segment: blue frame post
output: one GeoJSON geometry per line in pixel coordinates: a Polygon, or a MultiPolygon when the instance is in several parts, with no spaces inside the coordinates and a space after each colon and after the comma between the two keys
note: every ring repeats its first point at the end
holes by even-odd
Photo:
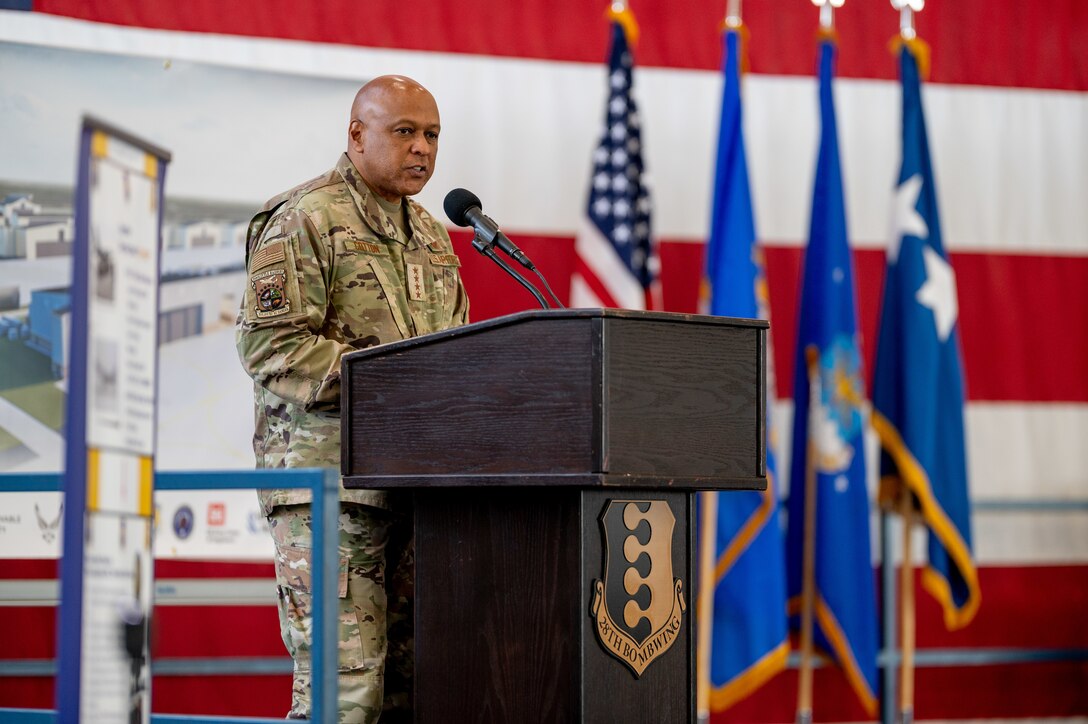
{"type": "Polygon", "coordinates": [[[339,543],[339,473],[332,469],[316,472],[312,485],[312,579],[313,583],[311,601],[313,605],[311,631],[311,722],[331,721],[338,708],[338,619],[339,543]]]}
{"type": "Polygon", "coordinates": [[[892,549],[891,515],[882,510],[880,514],[881,548],[881,618],[883,642],[880,660],[883,682],[881,697],[881,724],[893,724],[896,720],[896,699],[897,685],[896,678],[898,658],[896,623],[897,604],[895,570],[892,549]]]}

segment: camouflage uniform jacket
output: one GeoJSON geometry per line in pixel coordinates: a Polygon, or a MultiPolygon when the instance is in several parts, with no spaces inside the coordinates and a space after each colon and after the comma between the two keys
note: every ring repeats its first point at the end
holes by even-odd
{"type": "MultiPolygon", "coordinates": [[[[301,467],[340,467],[340,356],[352,351],[445,329],[468,322],[468,300],[457,269],[460,265],[445,228],[416,202],[408,200],[408,242],[397,241],[397,227],[359,176],[351,160],[344,153],[333,170],[268,201],[249,224],[247,236],[247,283],[235,338],[243,366],[254,381],[255,413],[254,449],[258,468],[301,467]]],[[[258,491],[265,515],[275,506],[308,502],[311,494],[306,490],[272,489],[258,491]]],[[[378,490],[342,490],[340,499],[387,508],[386,495],[378,490]]]]}

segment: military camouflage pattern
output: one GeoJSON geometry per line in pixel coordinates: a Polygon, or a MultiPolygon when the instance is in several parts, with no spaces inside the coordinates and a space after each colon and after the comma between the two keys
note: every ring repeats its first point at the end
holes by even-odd
{"type": "MultiPolygon", "coordinates": [[[[340,466],[340,358],[344,353],[457,326],[468,322],[468,301],[458,270],[460,264],[444,227],[417,203],[406,198],[409,239],[398,241],[398,227],[365,184],[345,153],[333,170],[270,200],[249,224],[247,238],[247,284],[235,339],[242,364],[254,381],[255,409],[254,449],[258,468],[340,466]]],[[[261,504],[267,516],[274,506],[308,502],[310,493],[303,490],[260,490],[261,504]]],[[[379,491],[342,491],[341,500],[387,507],[386,495],[379,491]]]]}
{"type": "MultiPolygon", "coordinates": [[[[339,722],[351,724],[381,722],[411,721],[412,693],[412,552],[410,515],[395,515],[381,509],[348,503],[342,505],[339,520],[339,702],[339,722]]],[[[278,590],[282,638],[295,663],[290,718],[309,718],[311,709],[310,668],[312,541],[310,508],[306,505],[278,506],[268,519],[276,550],[275,567],[278,590]]]]}
{"type": "MultiPolygon", "coordinates": [[[[468,322],[468,301],[458,270],[460,264],[444,227],[415,202],[405,198],[400,229],[360,177],[345,153],[332,171],[270,200],[249,224],[247,236],[247,283],[235,338],[242,364],[254,381],[255,416],[254,449],[258,468],[340,467],[340,361],[347,352],[445,329],[468,322]]],[[[412,630],[412,550],[409,525],[382,508],[392,508],[385,492],[341,489],[340,542],[340,722],[374,722],[383,711],[382,723],[411,720],[412,630]]],[[[309,491],[290,489],[258,490],[275,541],[282,639],[295,662],[291,717],[309,716],[310,556],[309,491]]]]}

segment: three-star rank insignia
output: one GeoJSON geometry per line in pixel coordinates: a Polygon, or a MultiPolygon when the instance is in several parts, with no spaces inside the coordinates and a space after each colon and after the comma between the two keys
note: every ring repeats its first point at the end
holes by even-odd
{"type": "Polygon", "coordinates": [[[255,313],[260,318],[272,317],[288,313],[290,309],[290,302],[286,294],[286,273],[284,269],[274,269],[253,274],[250,281],[256,302],[255,313]]]}
{"type": "Polygon", "coordinates": [[[667,502],[662,500],[622,501],[612,500],[607,503],[600,519],[605,544],[603,580],[595,580],[591,614],[594,618],[598,637],[604,649],[629,667],[636,678],[640,677],[648,665],[672,646],[681,631],[682,618],[686,609],[681,580],[673,577],[672,544],[676,519],[667,502]]]}

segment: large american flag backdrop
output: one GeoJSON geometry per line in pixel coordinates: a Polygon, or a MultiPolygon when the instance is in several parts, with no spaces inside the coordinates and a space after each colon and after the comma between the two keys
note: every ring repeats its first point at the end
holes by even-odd
{"type": "MultiPolygon", "coordinates": [[[[1069,511],[975,508],[973,529],[983,598],[979,614],[967,628],[948,634],[935,601],[919,593],[919,646],[924,649],[977,648],[1088,649],[1088,510],[1088,178],[1088,5],[1080,0],[933,0],[917,17],[918,32],[932,47],[932,71],[923,91],[946,245],[955,268],[967,393],[966,421],[971,495],[977,501],[1065,501],[1069,511]]],[[[582,0],[423,0],[419,2],[330,0],[309,7],[289,0],[239,0],[229,3],[167,3],[133,0],[30,0],[5,3],[0,23],[0,40],[344,78],[399,72],[420,79],[437,97],[445,126],[439,170],[420,199],[435,212],[449,187],[472,187],[507,233],[532,256],[562,298],[568,298],[606,95],[607,3],[582,0]]],[[[695,312],[708,227],[721,87],[721,0],[668,3],[631,0],[641,28],[634,73],[644,159],[651,175],[665,309],[695,312]]],[[[818,134],[815,71],[816,9],[806,0],[745,3],[750,72],[745,81],[745,131],[757,228],[764,246],[775,339],[779,435],[787,449],[801,249],[806,233],[818,134]]],[[[897,63],[886,47],[899,19],[886,0],[855,0],[836,13],[840,47],[836,96],[848,220],[854,254],[865,371],[871,373],[900,145],[897,63]]],[[[919,668],[916,711],[918,718],[1007,718],[1088,714],[1088,662],[919,668]]],[[[279,654],[274,612],[225,611],[216,617],[172,607],[161,616],[157,656],[279,654]],[[202,637],[185,634],[184,617],[199,621],[202,637]]],[[[155,679],[158,711],[283,715],[289,677],[251,677],[244,687],[214,686],[186,677],[155,679]]],[[[476,320],[527,308],[532,300],[510,285],[455,232],[476,320]]],[[[789,670],[716,721],[790,720],[796,675],[789,670]]],[[[844,720],[864,718],[839,673],[826,667],[817,672],[818,718],[844,720]]],[[[0,680],[0,705],[49,706],[49,680],[0,680]]],[[[9,656],[49,657],[51,622],[13,628],[9,656]]],[[[322,168],[285,168],[281,178],[257,178],[239,194],[255,204],[322,168]]],[[[179,160],[167,194],[197,195],[179,160]]],[[[207,167],[192,177],[208,179],[218,171],[207,167]]]]}

